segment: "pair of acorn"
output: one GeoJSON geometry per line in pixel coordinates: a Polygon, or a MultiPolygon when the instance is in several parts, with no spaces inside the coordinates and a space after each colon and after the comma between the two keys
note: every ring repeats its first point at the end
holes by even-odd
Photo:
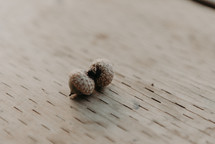
{"type": "Polygon", "coordinates": [[[95,89],[100,89],[108,85],[112,82],[114,74],[113,67],[110,61],[106,59],[97,59],[93,61],[91,65],[87,71],[79,69],[72,71],[69,77],[69,86],[71,91],[70,96],[72,95],[72,98],[75,98],[76,96],[83,95],[91,95],[95,89]]]}

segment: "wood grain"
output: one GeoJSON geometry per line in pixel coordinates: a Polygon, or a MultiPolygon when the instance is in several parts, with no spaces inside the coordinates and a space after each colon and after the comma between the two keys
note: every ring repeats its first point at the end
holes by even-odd
{"type": "Polygon", "coordinates": [[[215,11],[191,1],[168,0],[162,1],[156,0],[152,1],[144,0],[87,0],[83,1],[77,0],[27,0],[9,1],[1,1],[0,12],[0,95],[0,142],[7,143],[21,143],[80,144],[86,143],[91,144],[99,143],[136,144],[150,143],[155,144],[212,144],[215,140],[215,45],[215,11]],[[100,57],[108,58],[114,63],[115,75],[112,84],[103,90],[83,99],[73,100],[69,99],[68,75],[70,71],[76,68],[87,69],[92,60],[100,57]]]}

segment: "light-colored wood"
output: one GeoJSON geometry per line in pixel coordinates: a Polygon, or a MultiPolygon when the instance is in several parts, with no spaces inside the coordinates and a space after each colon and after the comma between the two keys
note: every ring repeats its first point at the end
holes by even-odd
{"type": "Polygon", "coordinates": [[[156,144],[211,144],[215,142],[215,26],[215,10],[206,7],[191,1],[179,0],[45,0],[23,0],[15,1],[10,0],[2,1],[0,7],[0,92],[0,143],[8,144],[12,143],[79,144],[98,144],[102,143],[133,144],[151,143],[156,144]],[[69,99],[68,75],[71,70],[77,68],[87,69],[92,60],[100,57],[109,58],[114,64],[116,73],[112,84],[100,92],[96,92],[91,96],[81,100],[73,100],[69,99]]]}

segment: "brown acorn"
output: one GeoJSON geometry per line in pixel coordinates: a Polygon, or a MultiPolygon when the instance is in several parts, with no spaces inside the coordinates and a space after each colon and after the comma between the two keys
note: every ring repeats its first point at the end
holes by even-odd
{"type": "Polygon", "coordinates": [[[82,70],[76,70],[72,72],[71,73],[69,79],[69,86],[71,90],[70,97],[73,94],[77,94],[74,97],[77,95],[91,95],[93,92],[95,88],[95,84],[94,80],[89,77],[88,77],[86,72],[82,70]]]}
{"type": "Polygon", "coordinates": [[[97,60],[93,61],[87,73],[89,77],[93,79],[95,81],[95,85],[97,88],[101,88],[106,86],[108,85],[112,82],[114,74],[113,67],[113,66],[109,60],[105,59],[95,59],[97,60]]]}

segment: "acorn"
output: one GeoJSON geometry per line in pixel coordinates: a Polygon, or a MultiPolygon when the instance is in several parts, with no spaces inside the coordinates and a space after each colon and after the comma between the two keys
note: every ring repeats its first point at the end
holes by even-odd
{"type": "Polygon", "coordinates": [[[69,77],[69,86],[71,91],[70,96],[73,94],[76,94],[73,97],[73,98],[77,96],[78,95],[91,95],[93,92],[95,88],[95,84],[94,80],[89,77],[88,78],[87,72],[79,69],[77,70],[72,71],[69,77]]]}
{"type": "Polygon", "coordinates": [[[88,71],[87,72],[88,76],[94,80],[95,82],[96,88],[98,88],[99,89],[104,87],[108,85],[112,82],[114,75],[113,66],[109,60],[105,59],[97,59],[93,61],[88,71]]]}

